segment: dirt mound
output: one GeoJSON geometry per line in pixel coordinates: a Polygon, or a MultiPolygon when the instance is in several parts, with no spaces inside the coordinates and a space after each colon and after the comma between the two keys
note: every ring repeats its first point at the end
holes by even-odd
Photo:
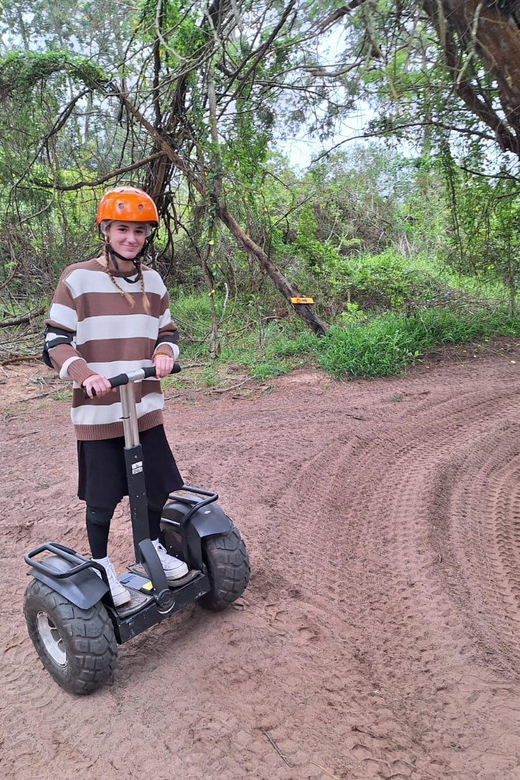
{"type": "MultiPolygon", "coordinates": [[[[21,612],[26,577],[23,553],[43,541],[59,541],[86,553],[83,507],[75,497],[76,465],[67,402],[41,366],[10,369],[0,389],[3,418],[0,456],[4,590],[0,640],[2,776],[16,780],[71,780],[137,778],[200,780],[304,780],[318,778],[409,780],[518,780],[520,776],[520,414],[520,359],[514,348],[430,363],[400,379],[335,383],[318,372],[300,372],[269,383],[209,396],[179,390],[169,401],[165,426],[186,482],[215,489],[247,542],[254,574],[245,596],[224,614],[208,614],[194,606],[121,647],[115,684],[83,699],[66,695],[43,670],[28,638],[21,612]]],[[[121,506],[114,521],[111,554],[120,569],[132,554],[126,507],[121,506]]]]}

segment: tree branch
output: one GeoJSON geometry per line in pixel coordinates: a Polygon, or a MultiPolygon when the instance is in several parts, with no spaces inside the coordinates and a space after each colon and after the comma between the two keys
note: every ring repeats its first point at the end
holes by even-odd
{"type": "Polygon", "coordinates": [[[367,138],[375,138],[388,135],[392,132],[414,127],[438,127],[442,129],[451,130],[462,135],[467,135],[476,136],[485,140],[494,141],[494,137],[481,131],[476,130],[464,127],[459,127],[436,121],[418,121],[392,126],[394,127],[388,129],[371,131],[346,138],[336,144],[329,149],[322,152],[316,157],[311,160],[311,165],[323,159],[340,147],[346,143],[367,138]]]}
{"type": "Polygon", "coordinates": [[[34,184],[43,188],[50,189],[55,189],[59,191],[71,191],[80,189],[84,187],[96,187],[111,179],[118,177],[128,172],[139,168],[159,158],[164,156],[164,152],[160,151],[153,154],[135,163],[112,171],[106,175],[94,181],[81,181],[71,185],[61,185],[51,182],[46,182],[35,179],[29,180],[34,184]]]}
{"type": "Polygon", "coordinates": [[[290,14],[294,7],[296,0],[291,0],[285,9],[279,21],[265,42],[253,53],[243,60],[239,67],[235,72],[227,88],[229,90],[233,82],[237,79],[241,82],[240,86],[237,88],[231,97],[232,100],[238,96],[243,85],[254,71],[260,61],[285,24],[290,14]],[[253,60],[249,66],[244,75],[239,77],[240,72],[245,66],[252,56],[253,60]]]}
{"type": "Polygon", "coordinates": [[[322,22],[320,23],[318,28],[319,32],[323,32],[341,18],[357,8],[365,2],[365,0],[351,0],[351,2],[347,5],[337,9],[322,22]]]}
{"type": "Polygon", "coordinates": [[[10,320],[6,320],[0,321],[0,328],[9,327],[17,325],[31,321],[31,319],[44,313],[46,306],[43,306],[39,308],[31,311],[26,314],[14,319],[10,320]]]}
{"type": "Polygon", "coordinates": [[[460,63],[461,56],[466,50],[462,35],[461,50],[457,47],[453,32],[457,32],[457,24],[453,8],[446,15],[441,0],[423,0],[423,7],[435,28],[444,53],[446,64],[451,74],[454,87],[456,93],[472,114],[476,116],[494,132],[495,140],[503,151],[510,151],[520,157],[520,142],[517,134],[508,128],[489,102],[479,96],[473,87],[468,77],[464,75],[464,71],[468,66],[467,64],[461,68],[460,63]]]}

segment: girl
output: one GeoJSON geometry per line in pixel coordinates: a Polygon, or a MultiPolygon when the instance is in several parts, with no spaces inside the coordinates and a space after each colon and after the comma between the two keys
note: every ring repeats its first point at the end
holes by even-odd
{"type": "Polygon", "coordinates": [[[146,483],[150,535],[168,579],[177,580],[189,573],[185,563],[168,554],[159,541],[161,511],[169,493],[182,487],[183,482],[164,434],[162,412],[164,401],[159,379],[169,374],[179,353],[177,329],[171,318],[167,291],[159,273],[141,264],[159,221],[154,201],[143,191],[130,187],[119,187],[105,194],[98,207],[97,223],[100,236],[104,241],[104,252],[100,257],[68,267],[62,274],[52,302],[45,336],[44,361],[59,372],[60,377],[73,379],[72,419],[77,439],[79,474],[78,497],[86,503],[86,527],[92,558],[106,568],[114,605],[119,606],[131,600],[130,593],[119,581],[107,554],[110,522],[117,504],[128,491],[123,450],[124,446],[119,391],[112,391],[107,377],[154,364],[157,377],[135,384],[139,433],[146,465],[146,483]]]}

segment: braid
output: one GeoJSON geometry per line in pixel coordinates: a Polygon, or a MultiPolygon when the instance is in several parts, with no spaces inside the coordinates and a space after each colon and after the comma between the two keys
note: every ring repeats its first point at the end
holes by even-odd
{"type": "Polygon", "coordinates": [[[106,271],[108,275],[112,282],[119,292],[129,303],[132,308],[134,307],[135,303],[131,295],[123,290],[118,284],[115,277],[113,269],[111,268],[109,255],[108,244],[105,244],[104,250],[105,254],[106,264],[106,271]]]}
{"type": "Polygon", "coordinates": [[[146,314],[150,314],[150,302],[145,290],[144,279],[144,275],[142,271],[141,263],[141,259],[136,260],[136,266],[140,277],[139,280],[141,290],[143,298],[143,303],[144,309],[146,314]]]}

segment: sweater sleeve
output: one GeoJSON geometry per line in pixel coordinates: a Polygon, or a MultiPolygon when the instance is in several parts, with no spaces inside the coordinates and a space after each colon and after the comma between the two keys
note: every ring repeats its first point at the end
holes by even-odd
{"type": "Polygon", "coordinates": [[[75,338],[77,323],[77,314],[73,296],[66,280],[67,272],[65,272],[60,279],[52,301],[48,319],[45,321],[46,327],[44,347],[44,356],[47,355],[50,363],[63,379],[73,379],[80,386],[87,377],[95,374],[76,348],[75,338]]]}
{"type": "Polygon", "coordinates": [[[161,312],[159,320],[159,331],[158,336],[154,350],[154,355],[159,352],[171,351],[174,359],[178,357],[180,352],[178,344],[179,340],[179,332],[176,325],[172,320],[169,305],[169,296],[166,290],[161,300],[161,312]]]}

